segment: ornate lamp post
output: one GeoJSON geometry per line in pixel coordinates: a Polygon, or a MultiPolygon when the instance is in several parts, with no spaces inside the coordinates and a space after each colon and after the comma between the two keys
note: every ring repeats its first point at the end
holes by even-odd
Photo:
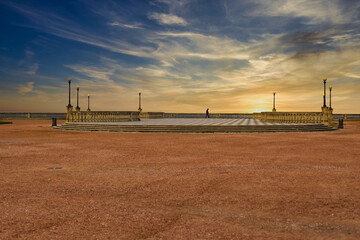
{"type": "Polygon", "coordinates": [[[90,94],[88,94],[88,107],[87,111],[90,111],[90,94]]]}
{"type": "Polygon", "coordinates": [[[330,93],[330,109],[332,109],[331,102],[331,98],[332,86],[329,87],[330,93]]]}
{"type": "Polygon", "coordinates": [[[327,78],[325,78],[327,77],[323,78],[324,87],[323,102],[323,106],[326,107],[326,82],[327,78]]]}
{"type": "Polygon", "coordinates": [[[76,111],[80,111],[79,102],[79,86],[77,86],[77,104],[76,111]]]}
{"type": "Polygon", "coordinates": [[[276,112],[275,103],[275,96],[276,92],[274,90],[273,95],[273,107],[272,112],[276,112]]]}
{"type": "Polygon", "coordinates": [[[69,122],[73,121],[72,112],[73,106],[71,104],[71,80],[69,77],[68,81],[69,85],[69,104],[67,106],[67,112],[66,121],[69,122]]]}
{"type": "Polygon", "coordinates": [[[327,78],[325,77],[323,78],[324,88],[323,98],[322,115],[322,124],[329,125],[331,125],[333,120],[331,104],[331,86],[330,89],[330,108],[326,106],[326,82],[327,78]]]}
{"type": "Polygon", "coordinates": [[[333,110],[331,104],[331,98],[332,86],[329,87],[330,93],[330,100],[329,104],[330,104],[328,111],[328,113],[329,123],[332,124],[333,122],[333,110]]]}
{"type": "Polygon", "coordinates": [[[71,80],[69,77],[68,81],[69,85],[69,102],[68,107],[71,107],[71,87],[70,89],[71,84],[71,80]]]}
{"type": "Polygon", "coordinates": [[[141,112],[142,111],[141,104],[141,91],[139,91],[139,106],[138,111],[141,112]]]}

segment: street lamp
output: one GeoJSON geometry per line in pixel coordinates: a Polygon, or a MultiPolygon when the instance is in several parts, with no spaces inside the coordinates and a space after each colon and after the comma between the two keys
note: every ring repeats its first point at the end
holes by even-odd
{"type": "Polygon", "coordinates": [[[323,79],[324,87],[323,102],[323,106],[326,107],[326,82],[327,78],[325,76],[323,79]]]}
{"type": "Polygon", "coordinates": [[[141,104],[141,91],[139,91],[139,106],[138,111],[141,112],[142,111],[141,104]]]}
{"type": "Polygon", "coordinates": [[[79,86],[77,86],[77,105],[76,110],[79,111],[80,111],[79,102],[79,86]]]}
{"type": "Polygon", "coordinates": [[[274,90],[273,95],[273,107],[272,112],[276,112],[275,103],[275,96],[276,92],[274,90]]]}
{"type": "Polygon", "coordinates": [[[90,111],[90,94],[88,94],[88,107],[87,111],[90,111]]]}
{"type": "Polygon", "coordinates": [[[329,87],[330,93],[330,109],[332,109],[331,102],[331,98],[332,86],[329,87]]]}
{"type": "Polygon", "coordinates": [[[68,107],[71,107],[71,89],[70,91],[71,87],[70,89],[71,81],[71,80],[69,77],[68,81],[69,85],[69,102],[68,107]]]}

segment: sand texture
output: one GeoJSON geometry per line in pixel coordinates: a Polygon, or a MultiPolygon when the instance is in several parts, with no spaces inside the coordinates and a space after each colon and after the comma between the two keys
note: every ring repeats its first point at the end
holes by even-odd
{"type": "Polygon", "coordinates": [[[298,133],[201,134],[180,134],[69,132],[50,129],[51,120],[15,120],[12,124],[0,125],[0,239],[219,239],[360,239],[360,122],[346,122],[343,130],[330,132],[298,133]]]}

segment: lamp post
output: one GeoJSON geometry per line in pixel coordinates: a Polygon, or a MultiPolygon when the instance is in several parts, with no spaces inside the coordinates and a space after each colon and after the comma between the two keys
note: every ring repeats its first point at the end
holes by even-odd
{"type": "Polygon", "coordinates": [[[273,107],[272,112],[276,112],[275,103],[275,96],[276,92],[274,90],[273,95],[273,107]]]}
{"type": "Polygon", "coordinates": [[[87,111],[90,111],[90,94],[88,94],[88,107],[87,111]]]}
{"type": "Polygon", "coordinates": [[[139,106],[138,111],[141,112],[142,111],[141,104],[141,91],[139,91],[139,106]]]}
{"type": "Polygon", "coordinates": [[[79,102],[79,86],[77,86],[77,104],[76,111],[80,111],[79,102]]]}
{"type": "Polygon", "coordinates": [[[71,87],[70,89],[71,84],[71,80],[69,77],[68,81],[69,85],[69,102],[68,107],[71,107],[71,87]]]}
{"type": "Polygon", "coordinates": [[[329,87],[330,93],[330,109],[332,109],[331,102],[331,98],[332,86],[329,87]]]}
{"type": "Polygon", "coordinates": [[[69,77],[68,81],[69,87],[69,102],[67,106],[66,105],[67,111],[66,120],[67,122],[71,122],[73,121],[73,117],[72,112],[73,106],[71,104],[71,80],[69,77]]]}
{"type": "Polygon", "coordinates": [[[323,78],[324,87],[323,102],[323,106],[326,107],[326,82],[327,78],[325,78],[327,77],[323,78]]]}

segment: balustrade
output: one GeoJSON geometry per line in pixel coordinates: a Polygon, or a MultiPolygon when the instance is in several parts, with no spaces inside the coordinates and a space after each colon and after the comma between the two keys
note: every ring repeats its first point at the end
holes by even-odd
{"type": "Polygon", "coordinates": [[[263,112],[259,113],[254,113],[253,115],[254,119],[258,119],[262,121],[268,122],[289,123],[316,123],[314,124],[320,123],[318,124],[323,123],[323,112],[263,112]]]}
{"type": "Polygon", "coordinates": [[[68,118],[68,121],[75,122],[112,122],[131,121],[139,121],[140,117],[139,112],[135,111],[71,111],[70,116],[70,118],[68,118]]]}

